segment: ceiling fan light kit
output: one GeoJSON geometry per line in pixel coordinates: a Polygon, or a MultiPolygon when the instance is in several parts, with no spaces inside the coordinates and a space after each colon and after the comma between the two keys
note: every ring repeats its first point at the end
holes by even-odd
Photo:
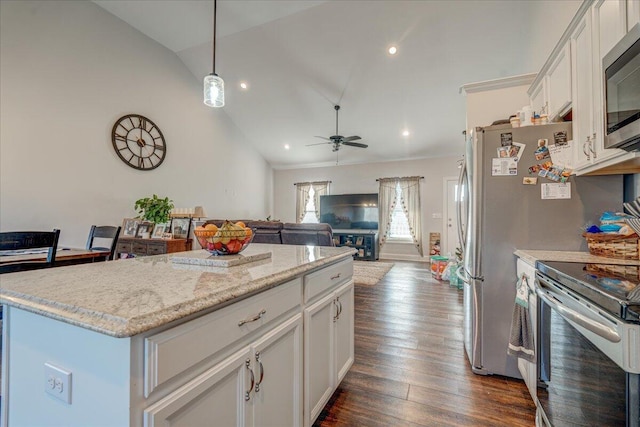
{"type": "Polygon", "coordinates": [[[216,37],[216,26],[217,4],[217,0],[214,0],[213,29],[212,71],[212,73],[204,77],[204,102],[206,106],[217,108],[223,107],[225,105],[224,94],[224,80],[215,73],[215,59],[216,37]]]}

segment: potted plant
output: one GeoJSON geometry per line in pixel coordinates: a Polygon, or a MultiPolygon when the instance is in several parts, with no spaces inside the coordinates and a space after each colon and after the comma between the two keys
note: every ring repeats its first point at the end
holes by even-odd
{"type": "Polygon", "coordinates": [[[137,200],[134,206],[138,214],[138,218],[157,224],[167,223],[169,220],[171,211],[174,207],[173,201],[167,197],[161,198],[154,194],[151,198],[148,197],[137,200]]]}

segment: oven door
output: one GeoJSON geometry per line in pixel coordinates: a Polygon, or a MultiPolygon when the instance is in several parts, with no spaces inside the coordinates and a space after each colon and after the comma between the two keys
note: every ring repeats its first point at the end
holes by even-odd
{"type": "Polygon", "coordinates": [[[614,321],[586,302],[582,302],[558,283],[537,273],[536,291],[538,295],[538,333],[537,350],[538,382],[537,392],[539,415],[546,424],[553,427],[578,426],[638,427],[640,423],[639,375],[625,372],[585,335],[600,337],[599,347],[605,341],[611,347],[606,351],[615,351],[622,339],[614,321]]]}

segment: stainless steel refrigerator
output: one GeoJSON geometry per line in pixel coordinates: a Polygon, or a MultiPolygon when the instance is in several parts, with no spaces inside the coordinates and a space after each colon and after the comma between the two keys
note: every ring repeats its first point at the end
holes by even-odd
{"type": "MultiPolygon", "coordinates": [[[[515,249],[587,251],[587,246],[581,234],[584,224],[597,221],[604,210],[621,211],[623,199],[623,176],[569,177],[570,199],[542,198],[542,185],[556,183],[528,169],[551,159],[536,159],[535,152],[546,138],[548,146],[555,145],[556,138],[571,140],[571,122],[554,124],[513,128],[507,124],[476,129],[466,142],[465,157],[460,177],[458,210],[464,259],[464,265],[460,275],[463,281],[464,327],[464,344],[473,372],[480,374],[496,374],[520,378],[515,357],[507,354],[507,349],[515,298],[516,268],[515,249]],[[516,170],[499,154],[510,149],[509,142],[523,144],[516,170]],[[523,184],[523,178],[537,177],[537,184],[523,184]]],[[[557,197],[555,191],[560,186],[552,186],[553,190],[545,192],[545,197],[557,197]]]]}

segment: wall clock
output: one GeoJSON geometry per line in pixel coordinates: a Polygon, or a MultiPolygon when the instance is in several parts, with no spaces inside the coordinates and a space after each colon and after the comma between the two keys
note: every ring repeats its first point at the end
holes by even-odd
{"type": "Polygon", "coordinates": [[[112,130],[112,143],[114,148],[120,159],[133,168],[140,170],[151,170],[157,168],[164,161],[166,154],[166,143],[163,135],[161,131],[155,123],[147,118],[137,114],[128,114],[118,119],[115,123],[112,130]]]}

